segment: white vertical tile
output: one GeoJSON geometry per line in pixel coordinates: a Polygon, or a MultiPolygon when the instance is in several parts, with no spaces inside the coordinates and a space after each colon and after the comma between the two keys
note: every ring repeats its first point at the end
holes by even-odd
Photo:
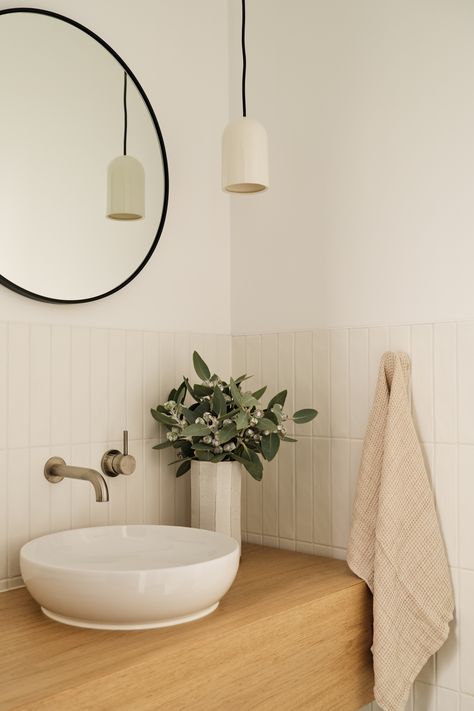
{"type": "Polygon", "coordinates": [[[435,420],[435,441],[448,443],[456,442],[457,438],[457,338],[456,324],[437,324],[434,329],[434,398],[435,420]]]}
{"type": "Polygon", "coordinates": [[[347,546],[349,536],[350,518],[351,514],[350,507],[350,476],[349,472],[350,464],[350,445],[349,440],[337,439],[333,439],[331,443],[331,476],[332,492],[331,496],[332,502],[332,544],[337,547],[344,548],[347,546]]]}
{"type": "Polygon", "coordinates": [[[314,541],[316,544],[331,545],[331,514],[332,510],[331,495],[330,444],[331,440],[328,438],[319,438],[313,440],[313,476],[314,482],[313,489],[314,501],[313,508],[314,522],[313,526],[314,532],[314,541]]]}
{"type": "Polygon", "coordinates": [[[9,376],[8,371],[8,329],[6,323],[0,323],[0,450],[5,449],[7,445],[7,432],[8,428],[7,423],[8,381],[9,376]]]}
{"type": "MultiPolygon", "coordinates": [[[[295,411],[312,407],[313,397],[312,389],[313,385],[313,334],[310,332],[295,333],[295,394],[294,407],[295,411]]],[[[296,435],[311,435],[312,431],[312,422],[294,426],[296,435]]]]}
{"type": "MultiPolygon", "coordinates": [[[[246,341],[245,336],[237,336],[232,338],[232,363],[231,374],[235,379],[246,372],[246,341]]],[[[241,490],[241,524],[242,532],[247,532],[247,476],[244,472],[242,475],[241,490]]]]}
{"type": "Polygon", "coordinates": [[[460,698],[460,711],[474,711],[474,695],[461,695],[460,698]]]}
{"type": "Polygon", "coordinates": [[[278,456],[278,466],[279,470],[278,483],[279,488],[278,495],[278,506],[279,534],[280,538],[290,539],[294,539],[295,535],[295,531],[294,508],[295,504],[294,497],[295,479],[294,464],[294,452],[290,446],[281,446],[278,456]]]}
{"type": "Polygon", "coordinates": [[[8,577],[20,576],[19,559],[19,552],[22,545],[28,541],[29,537],[30,500],[29,493],[29,453],[27,448],[9,450],[7,461],[8,510],[7,514],[8,528],[8,577]]]}
{"type": "Polygon", "coordinates": [[[231,374],[231,365],[232,361],[231,354],[231,335],[216,335],[216,368],[217,372],[221,378],[228,382],[231,374]]]}
{"type": "Polygon", "coordinates": [[[144,472],[145,476],[144,487],[145,504],[144,513],[144,523],[160,523],[159,491],[160,489],[160,471],[159,467],[160,461],[159,451],[153,449],[154,444],[156,444],[156,440],[145,440],[144,445],[144,472]]]}
{"type": "Polygon", "coordinates": [[[349,332],[349,362],[350,396],[350,437],[360,439],[365,436],[367,425],[369,409],[369,333],[367,329],[351,329],[349,332]]]}
{"type": "Polygon", "coordinates": [[[91,379],[90,386],[91,402],[90,419],[90,438],[91,442],[106,442],[108,437],[108,332],[104,329],[93,329],[91,332],[91,356],[90,365],[91,371],[90,375],[91,379]]]}
{"type": "Polygon", "coordinates": [[[474,358],[474,323],[463,323],[458,325],[458,397],[459,441],[462,443],[474,444],[474,408],[472,404],[472,394],[474,391],[474,370],[473,366],[474,358]]]}
{"type": "Polygon", "coordinates": [[[69,326],[52,326],[51,353],[51,444],[56,445],[62,445],[70,442],[71,438],[71,331],[69,326]]]}
{"type": "MultiPolygon", "coordinates": [[[[474,491],[474,446],[468,445],[461,445],[459,449],[459,548],[460,567],[474,570],[474,518],[473,513],[474,491]]],[[[451,482],[454,489],[455,482],[451,482]]]]}
{"type": "Polygon", "coordinates": [[[416,711],[436,711],[436,691],[435,687],[430,685],[419,682],[416,682],[414,686],[414,707],[416,711]]]}
{"type": "Polygon", "coordinates": [[[466,571],[462,570],[459,572],[460,590],[460,617],[461,635],[460,658],[460,672],[461,692],[474,695],[474,675],[473,670],[474,648],[474,571],[466,571]]]}
{"type": "MultiPolygon", "coordinates": [[[[285,412],[292,415],[295,410],[294,401],[294,387],[295,373],[294,350],[294,334],[288,333],[278,334],[278,391],[287,390],[287,396],[284,408],[285,412]]],[[[287,425],[288,432],[291,436],[294,432],[294,423],[289,421],[287,425]]]]}
{"type": "Polygon", "coordinates": [[[411,331],[410,326],[401,325],[399,326],[390,327],[389,332],[389,347],[391,351],[404,352],[410,355],[411,353],[411,331]]]}
{"type": "Polygon", "coordinates": [[[318,330],[313,333],[313,402],[312,406],[318,411],[318,416],[312,423],[313,436],[329,436],[330,432],[330,333],[326,330],[318,330]]]}
{"type": "Polygon", "coordinates": [[[108,440],[115,441],[119,444],[122,437],[122,432],[125,428],[126,422],[126,335],[124,330],[112,330],[109,334],[108,367],[108,440]]]}
{"type": "Polygon", "coordinates": [[[331,379],[330,383],[331,397],[331,435],[334,437],[347,437],[349,434],[349,378],[348,355],[348,331],[345,329],[331,331],[331,379]]]}
{"type": "MultiPolygon", "coordinates": [[[[453,444],[436,444],[435,449],[435,487],[437,507],[450,565],[458,566],[458,475],[457,446],[453,444]]],[[[474,468],[472,479],[474,495],[474,468]]]]}
{"type": "Polygon", "coordinates": [[[71,443],[86,444],[90,442],[91,420],[91,334],[90,329],[82,327],[72,327],[71,332],[71,443]]]}
{"type": "MultiPolygon", "coordinates": [[[[175,479],[176,465],[169,466],[170,462],[174,461],[176,451],[173,447],[160,451],[160,523],[170,525],[174,524],[175,514],[175,479]]],[[[175,357],[174,338],[173,334],[160,334],[160,341],[159,355],[160,361],[160,393],[159,402],[162,403],[167,399],[170,391],[176,386],[175,377],[175,357]]]]}
{"type": "Polygon", "coordinates": [[[151,415],[150,410],[160,404],[159,389],[160,385],[159,372],[159,334],[151,332],[144,332],[144,352],[143,399],[144,434],[145,438],[155,438],[158,434],[158,425],[151,415]]]}
{"type": "Polygon", "coordinates": [[[460,610],[459,593],[458,572],[455,568],[451,573],[455,599],[455,608],[454,619],[450,625],[450,633],[447,640],[437,654],[436,668],[437,684],[443,687],[455,690],[458,690],[459,682],[459,623],[460,610]]]}
{"type": "Polygon", "coordinates": [[[362,455],[363,445],[362,440],[351,440],[350,445],[350,510],[352,510],[357,488],[358,478],[362,455]]]}
{"type": "MultiPolygon", "coordinates": [[[[51,530],[56,531],[65,530],[71,528],[71,520],[72,480],[68,478],[64,478],[60,483],[50,484],[51,510],[51,530]]],[[[71,457],[71,448],[69,444],[54,445],[51,451],[53,456],[61,457],[69,465],[73,464],[71,457]]],[[[81,481],[84,487],[92,489],[90,483],[86,481],[81,481]]]]}
{"type": "Polygon", "coordinates": [[[143,392],[143,333],[136,331],[130,331],[126,333],[126,417],[122,427],[127,429],[131,440],[143,439],[143,404],[142,400],[143,392]]]}
{"type": "MultiPolygon", "coordinates": [[[[263,533],[270,536],[278,536],[278,458],[266,463],[262,482],[263,486],[263,533]]],[[[278,387],[278,372],[277,337],[274,333],[261,336],[261,378],[263,383],[267,385],[268,389],[263,398],[264,403],[267,403],[271,397],[276,394],[278,387]]]]}
{"type": "Polygon", "coordinates": [[[136,460],[136,470],[132,475],[124,477],[126,485],[126,522],[130,524],[138,524],[144,522],[144,444],[142,439],[138,439],[130,441],[130,450],[133,454],[136,460]]]}
{"type": "MultiPolygon", "coordinates": [[[[190,338],[188,334],[175,334],[174,338],[175,360],[175,385],[178,386],[181,384],[183,377],[189,377],[193,371],[190,338]]],[[[191,501],[191,497],[190,474],[186,474],[175,479],[175,523],[178,525],[189,525],[190,521],[191,501]]]]}
{"type": "Polygon", "coordinates": [[[48,482],[44,476],[44,467],[46,462],[50,456],[50,448],[46,446],[31,448],[29,452],[29,472],[30,484],[29,488],[30,504],[30,528],[29,533],[31,538],[38,537],[47,534],[50,530],[51,521],[50,516],[52,484],[48,482]]]}
{"type": "MultiPolygon", "coordinates": [[[[459,697],[458,693],[450,690],[441,688],[437,688],[436,692],[437,696],[437,711],[459,711],[459,697]]],[[[472,709],[474,710],[474,703],[472,709]]]]}
{"type": "Polygon", "coordinates": [[[420,438],[423,442],[432,442],[434,438],[434,420],[433,357],[433,330],[431,325],[413,326],[411,335],[412,347],[412,393],[414,417],[420,438]]]}
{"type": "Polygon", "coordinates": [[[307,437],[303,437],[294,445],[283,442],[281,446],[296,447],[296,455],[295,471],[296,483],[296,538],[300,541],[312,542],[313,538],[313,487],[312,464],[312,445],[311,438],[307,437]]]}
{"type": "MultiPolygon", "coordinates": [[[[90,526],[90,486],[87,482],[71,480],[71,524],[73,528],[78,528],[90,526]]],[[[90,450],[89,443],[71,444],[71,461],[75,466],[90,467],[90,450]]],[[[108,485],[110,479],[106,477],[108,485]]],[[[94,468],[96,463],[94,461],[94,468]]]]}
{"type": "Polygon", "coordinates": [[[388,327],[377,327],[369,329],[369,381],[368,385],[369,389],[369,403],[371,406],[374,395],[381,358],[384,353],[389,350],[390,346],[389,331],[388,327]]]}
{"type": "MultiPolygon", "coordinates": [[[[246,493],[247,505],[247,532],[252,533],[261,534],[263,530],[262,515],[262,482],[255,481],[250,475],[247,479],[246,493]]],[[[246,370],[248,374],[253,376],[251,380],[247,381],[243,384],[243,390],[248,389],[254,391],[262,386],[261,371],[261,341],[260,336],[256,335],[246,336],[246,370]]],[[[264,461],[264,477],[266,468],[264,461]]]]}
{"type": "Polygon", "coordinates": [[[29,442],[29,331],[28,326],[20,324],[10,324],[8,336],[8,393],[7,397],[8,407],[7,429],[8,435],[8,447],[13,448],[28,446],[29,442]]]}
{"type": "Polygon", "coordinates": [[[50,441],[50,422],[51,388],[51,331],[50,327],[36,324],[31,326],[30,335],[30,446],[48,445],[50,441]]]}
{"type": "Polygon", "coordinates": [[[427,684],[436,684],[436,672],[435,655],[433,655],[428,661],[423,668],[419,674],[417,680],[427,684]]]}
{"type": "Polygon", "coordinates": [[[8,528],[8,509],[7,492],[8,488],[7,483],[8,472],[7,465],[7,452],[0,450],[0,580],[8,578],[8,550],[7,546],[8,528]]]}

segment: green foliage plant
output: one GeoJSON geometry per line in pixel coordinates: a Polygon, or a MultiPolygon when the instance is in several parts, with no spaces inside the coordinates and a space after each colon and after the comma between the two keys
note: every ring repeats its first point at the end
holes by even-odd
{"type": "Polygon", "coordinates": [[[287,435],[287,422],[292,421],[298,424],[310,422],[318,415],[317,411],[311,408],[298,410],[291,418],[283,410],[287,395],[287,390],[280,391],[264,406],[261,400],[267,388],[263,387],[254,392],[243,390],[243,384],[252,376],[242,375],[228,383],[210,372],[209,368],[200,355],[194,350],[193,365],[200,382],[192,385],[185,376],[178,388],[172,389],[166,402],[151,410],[152,417],[167,430],[166,439],[153,449],[162,449],[173,447],[177,452],[176,460],[170,464],[180,463],[176,473],[178,478],[190,469],[192,460],[218,463],[224,461],[236,461],[242,464],[254,479],[260,481],[263,473],[262,459],[270,461],[277,455],[281,442],[297,442],[287,435]],[[186,402],[188,394],[193,402],[188,406],[186,402]]]}

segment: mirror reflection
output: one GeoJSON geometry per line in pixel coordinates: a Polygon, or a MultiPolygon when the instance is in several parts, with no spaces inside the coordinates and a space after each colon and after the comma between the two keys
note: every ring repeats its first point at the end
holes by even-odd
{"type": "Polygon", "coordinates": [[[166,160],[158,127],[136,83],[110,51],[84,30],[50,15],[22,11],[0,15],[0,202],[0,275],[15,287],[47,300],[77,301],[98,298],[118,288],[140,269],[153,250],[166,208],[167,194],[166,160]]]}

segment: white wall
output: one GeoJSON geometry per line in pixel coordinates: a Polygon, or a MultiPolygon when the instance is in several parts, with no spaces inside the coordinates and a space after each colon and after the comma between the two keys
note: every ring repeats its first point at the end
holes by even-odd
{"type": "MultiPolygon", "coordinates": [[[[0,319],[34,322],[179,331],[230,332],[229,221],[228,197],[220,191],[220,136],[228,117],[227,3],[217,0],[202,0],[198,3],[187,0],[103,0],[49,0],[46,8],[69,16],[85,25],[101,36],[120,54],[136,75],[153,105],[164,136],[170,168],[170,199],[168,217],[156,252],[143,272],[126,288],[105,300],[83,305],[51,305],[33,302],[0,286],[0,319]],[[219,296],[209,312],[207,281],[209,277],[219,296]]],[[[35,0],[26,0],[23,6],[39,6],[35,0]]],[[[12,4],[1,0],[0,10],[12,4]]]]}
{"type": "MultiPolygon", "coordinates": [[[[474,42],[474,4],[465,0],[293,0],[248,0],[248,113],[266,124],[270,142],[271,190],[266,194],[231,198],[232,292],[232,333],[234,368],[254,373],[271,389],[289,387],[290,408],[312,405],[321,411],[315,423],[299,428],[297,446],[280,451],[278,460],[265,469],[262,486],[245,479],[243,522],[249,540],[292,549],[344,557],[360,455],[380,354],[387,349],[408,351],[412,358],[414,412],[433,484],[456,592],[457,613],[448,642],[420,675],[407,711],[467,711],[474,708],[473,526],[474,482],[474,434],[472,413],[474,341],[474,208],[474,42]]],[[[231,3],[231,112],[239,113],[239,3],[231,3]]]]}
{"type": "MultiPolygon", "coordinates": [[[[463,0],[361,0],[355,3],[348,0],[249,0],[247,5],[248,113],[264,122],[269,134],[271,191],[257,196],[232,196],[232,324],[234,333],[322,327],[469,319],[474,315],[473,261],[474,122],[473,60],[474,3],[463,0]]],[[[231,61],[231,97],[233,114],[240,112],[239,2],[232,6],[231,61]]]]}

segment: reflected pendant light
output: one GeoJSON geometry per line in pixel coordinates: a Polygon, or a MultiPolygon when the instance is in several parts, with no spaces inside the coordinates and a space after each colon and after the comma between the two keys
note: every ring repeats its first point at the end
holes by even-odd
{"type": "Polygon", "coordinates": [[[247,117],[246,104],[246,66],[245,25],[246,15],[245,0],[242,0],[242,21],[241,36],[242,58],[242,117],[228,124],[223,133],[222,150],[222,184],[225,191],[236,193],[252,193],[266,190],[269,186],[268,167],[268,144],[266,130],[258,121],[247,117]]]}
{"type": "Polygon", "coordinates": [[[107,217],[116,220],[136,220],[144,217],[145,209],[145,180],[144,169],[141,163],[134,157],[127,155],[127,130],[128,126],[127,109],[127,73],[124,71],[124,84],[123,97],[124,119],[123,154],[111,161],[108,167],[108,186],[107,217]]]}

